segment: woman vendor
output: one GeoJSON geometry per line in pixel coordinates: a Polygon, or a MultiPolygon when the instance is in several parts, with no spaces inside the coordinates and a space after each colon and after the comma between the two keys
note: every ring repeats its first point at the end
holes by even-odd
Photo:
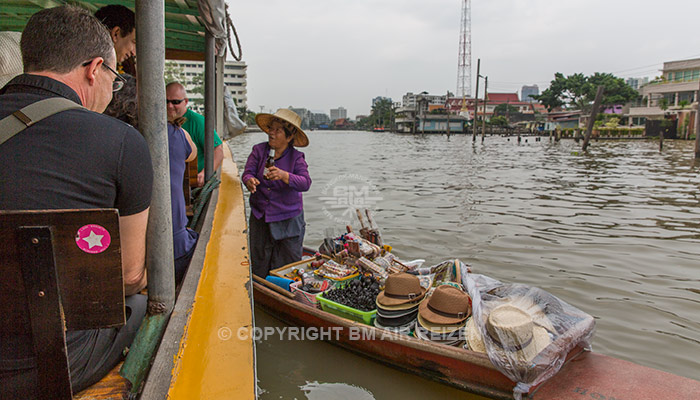
{"type": "Polygon", "coordinates": [[[300,127],[301,118],[290,109],[280,109],[274,114],[257,114],[256,123],[268,136],[268,141],[255,145],[247,160],[242,179],[250,194],[249,240],[252,270],[254,274],[264,278],[268,275],[269,271],[301,259],[305,226],[302,193],[309,190],[311,182],[304,154],[294,148],[309,146],[308,138],[300,127]]]}

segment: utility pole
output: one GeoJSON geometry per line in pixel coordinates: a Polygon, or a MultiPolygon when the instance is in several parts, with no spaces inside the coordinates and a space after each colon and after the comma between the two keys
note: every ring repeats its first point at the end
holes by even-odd
{"type": "Polygon", "coordinates": [[[482,142],[484,142],[485,134],[486,121],[485,120],[487,110],[488,96],[488,90],[487,92],[488,84],[488,78],[486,75],[485,79],[484,92],[484,104],[483,108],[484,110],[482,118],[482,142]]]}
{"type": "Polygon", "coordinates": [[[477,62],[477,71],[476,88],[474,108],[474,113],[472,130],[473,136],[473,142],[477,141],[476,140],[477,132],[477,126],[478,104],[478,94],[479,88],[480,66],[480,59],[478,59],[477,62]]]}

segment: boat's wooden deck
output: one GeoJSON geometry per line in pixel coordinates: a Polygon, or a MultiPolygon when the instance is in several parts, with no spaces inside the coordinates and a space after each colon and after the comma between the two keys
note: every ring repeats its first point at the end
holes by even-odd
{"type": "Polygon", "coordinates": [[[117,400],[128,399],[129,392],[132,384],[126,379],[119,375],[119,371],[123,363],[121,361],[117,366],[112,369],[110,373],[97,383],[73,396],[74,400],[117,400]]]}
{"type": "Polygon", "coordinates": [[[252,336],[241,339],[237,336],[238,328],[253,328],[252,304],[247,245],[247,228],[241,183],[237,169],[228,146],[224,146],[225,155],[221,172],[221,181],[211,234],[206,250],[206,255],[191,311],[175,360],[168,399],[254,399],[256,391],[254,345],[252,336]]]}

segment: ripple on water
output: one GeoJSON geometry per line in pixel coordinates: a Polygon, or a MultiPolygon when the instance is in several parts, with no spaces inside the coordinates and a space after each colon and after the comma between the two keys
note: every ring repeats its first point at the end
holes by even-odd
{"type": "MultiPolygon", "coordinates": [[[[700,333],[697,315],[700,291],[697,267],[700,256],[700,208],[698,167],[693,163],[693,142],[665,140],[663,153],[658,151],[658,143],[651,141],[593,142],[588,153],[580,153],[580,145],[570,141],[550,142],[546,139],[519,144],[513,139],[491,137],[473,142],[471,136],[419,136],[357,132],[313,132],[309,133],[311,145],[304,150],[314,184],[304,196],[308,245],[317,246],[322,240],[324,229],[334,224],[322,213],[321,190],[335,177],[350,172],[362,175],[378,187],[382,200],[377,203],[374,215],[386,241],[394,246],[396,254],[405,259],[426,258],[426,266],[454,256],[472,264],[475,270],[505,281],[515,281],[541,287],[594,316],[598,324],[593,346],[597,351],[695,379],[700,376],[700,365],[696,362],[700,333]]],[[[241,171],[252,145],[266,139],[265,134],[245,134],[229,141],[241,171]]],[[[414,393],[400,392],[402,398],[414,398],[414,393]]]]}

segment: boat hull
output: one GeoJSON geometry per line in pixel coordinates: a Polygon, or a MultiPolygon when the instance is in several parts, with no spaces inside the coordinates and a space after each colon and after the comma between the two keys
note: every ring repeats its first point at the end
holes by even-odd
{"type": "MultiPolygon", "coordinates": [[[[316,328],[315,333],[324,332],[326,336],[316,335],[353,352],[402,370],[483,396],[496,399],[512,399],[515,383],[495,368],[486,355],[462,349],[424,341],[348,320],[296,301],[256,282],[253,286],[255,304],[282,321],[297,327],[316,328]]],[[[609,400],[638,399],[700,399],[700,382],[604,355],[586,351],[577,346],[568,354],[566,362],[556,375],[531,390],[527,397],[533,399],[604,399],[609,400]]]]}

